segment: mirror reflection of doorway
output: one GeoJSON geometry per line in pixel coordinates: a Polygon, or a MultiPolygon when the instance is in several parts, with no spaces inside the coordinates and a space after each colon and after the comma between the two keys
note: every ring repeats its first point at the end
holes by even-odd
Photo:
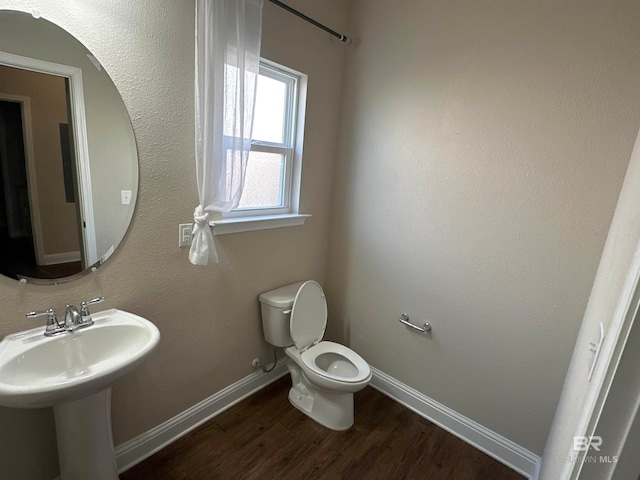
{"type": "Polygon", "coordinates": [[[54,278],[71,275],[83,271],[80,241],[75,233],[79,231],[78,210],[75,187],[75,160],[69,135],[69,108],[67,78],[5,66],[0,66],[0,198],[0,247],[6,252],[0,265],[0,273],[8,276],[17,271],[34,278],[54,278]]]}
{"type": "Polygon", "coordinates": [[[35,250],[30,217],[26,163],[24,153],[21,106],[19,102],[0,101],[0,181],[3,193],[0,197],[0,248],[5,252],[11,252],[12,256],[2,256],[0,267],[0,272],[10,271],[15,264],[26,265],[36,264],[35,250]]]}

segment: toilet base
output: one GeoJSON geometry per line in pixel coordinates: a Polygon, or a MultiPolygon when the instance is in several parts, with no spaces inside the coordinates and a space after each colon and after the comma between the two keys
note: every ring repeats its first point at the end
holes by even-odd
{"type": "Polygon", "coordinates": [[[303,413],[322,425],[332,430],[341,431],[350,428],[354,422],[354,404],[353,393],[347,392],[335,393],[320,389],[313,385],[295,363],[290,358],[287,363],[292,379],[292,385],[288,397],[291,404],[303,413]]]}

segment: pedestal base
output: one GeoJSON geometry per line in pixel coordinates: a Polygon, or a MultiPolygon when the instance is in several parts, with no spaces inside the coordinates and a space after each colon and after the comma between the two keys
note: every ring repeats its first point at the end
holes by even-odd
{"type": "Polygon", "coordinates": [[[60,469],[60,480],[119,480],[112,438],[111,417],[111,389],[109,388],[94,395],[52,407],[54,412],[60,469]]]}

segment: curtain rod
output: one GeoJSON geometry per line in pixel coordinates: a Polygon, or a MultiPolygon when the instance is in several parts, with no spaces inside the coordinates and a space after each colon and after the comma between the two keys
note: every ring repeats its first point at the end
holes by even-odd
{"type": "Polygon", "coordinates": [[[268,0],[272,3],[301,18],[306,21],[327,32],[333,36],[337,37],[339,40],[347,45],[352,45],[352,39],[345,35],[339,33],[331,29],[309,17],[302,13],[283,3],[278,0],[268,0]]]}

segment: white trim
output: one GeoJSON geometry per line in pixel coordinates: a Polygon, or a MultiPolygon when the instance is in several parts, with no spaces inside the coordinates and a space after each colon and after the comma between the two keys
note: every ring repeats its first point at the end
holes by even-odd
{"type": "MultiPolygon", "coordinates": [[[[282,177],[282,206],[258,208],[239,208],[222,214],[222,219],[247,218],[250,222],[255,217],[270,217],[278,215],[298,214],[299,210],[302,175],[302,160],[304,133],[308,75],[264,58],[260,58],[260,75],[280,81],[287,85],[287,104],[285,110],[285,125],[284,140],[282,144],[262,141],[252,141],[252,151],[258,152],[277,153],[284,156],[284,171],[282,177]]],[[[234,233],[240,231],[248,231],[294,225],[277,225],[273,227],[251,228],[228,231],[221,229],[221,233],[234,233]]]]}
{"type": "MultiPolygon", "coordinates": [[[[456,436],[471,445],[532,480],[537,480],[541,458],[535,454],[413,389],[371,366],[373,375],[370,385],[389,397],[456,436]]],[[[287,374],[286,358],[281,358],[273,371],[267,374],[258,371],[244,378],[143,434],[116,447],[116,457],[119,474],[144,460],[168,445],[249,396],[287,374]]]]}
{"type": "Polygon", "coordinates": [[[273,371],[267,374],[260,371],[255,372],[186,410],[178,415],[141,435],[120,445],[115,449],[118,472],[121,473],[147,458],[168,445],[229,408],[288,373],[286,365],[286,358],[281,358],[273,371]]]}
{"type": "Polygon", "coordinates": [[[45,254],[44,259],[44,265],[50,265],[66,263],[72,262],[76,262],[81,260],[81,255],[79,251],[73,251],[71,252],[66,252],[51,254],[45,254]]]}
{"type": "Polygon", "coordinates": [[[68,78],[74,142],[74,147],[76,155],[76,166],[78,178],[79,203],[82,220],[85,228],[82,228],[85,259],[85,265],[89,266],[94,264],[98,261],[93,209],[88,140],[85,109],[82,69],[75,67],[50,62],[0,51],[0,64],[9,66],[68,78]]]}
{"type": "MultiPolygon", "coordinates": [[[[592,379],[574,436],[584,437],[593,435],[603,410],[630,332],[633,325],[640,301],[640,241],[634,253],[613,317],[599,354],[599,360],[595,367],[595,372],[592,379]]],[[[567,462],[562,472],[562,478],[575,479],[579,477],[584,462],[567,462]]],[[[571,457],[576,457],[572,444],[567,455],[571,457]]]]}
{"type": "Polygon", "coordinates": [[[84,93],[81,69],[77,69],[77,74],[69,77],[70,100],[73,118],[73,124],[76,155],[76,161],[78,181],[78,190],[82,220],[85,224],[80,226],[84,244],[84,267],[87,268],[97,263],[98,259],[93,206],[92,184],[90,170],[88,139],[84,98],[84,93]]]}
{"type": "Polygon", "coordinates": [[[504,437],[494,432],[417,391],[375,368],[371,367],[373,375],[370,385],[411,410],[512,469],[532,480],[537,480],[542,458],[504,437]]]}
{"type": "Polygon", "coordinates": [[[308,217],[312,216],[309,214],[284,214],[280,215],[266,215],[250,217],[239,217],[227,218],[211,221],[210,224],[213,228],[214,235],[218,235],[243,232],[277,228],[303,225],[308,217]]]}

